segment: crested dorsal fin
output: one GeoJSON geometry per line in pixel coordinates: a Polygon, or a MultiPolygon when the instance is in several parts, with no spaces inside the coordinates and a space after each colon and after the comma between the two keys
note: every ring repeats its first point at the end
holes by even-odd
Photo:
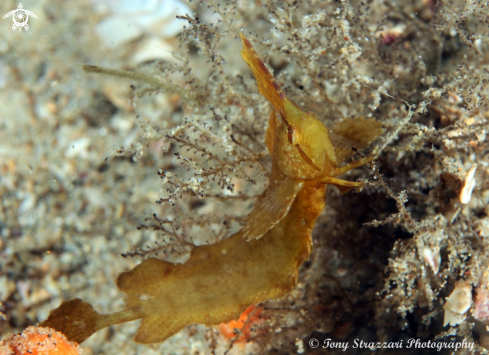
{"type": "Polygon", "coordinates": [[[281,88],[258,55],[251,44],[241,32],[240,36],[243,44],[243,48],[240,53],[252,71],[256,79],[259,92],[267,99],[278,112],[283,111],[284,107],[284,102],[286,98],[281,88]]]}

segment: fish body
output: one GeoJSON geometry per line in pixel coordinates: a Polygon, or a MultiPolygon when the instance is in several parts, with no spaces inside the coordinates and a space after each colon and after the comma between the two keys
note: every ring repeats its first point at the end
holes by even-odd
{"type": "Polygon", "coordinates": [[[327,184],[338,186],[343,193],[355,187],[363,187],[364,183],[350,182],[334,178],[339,174],[371,161],[374,156],[368,156],[339,169],[339,164],[353,153],[352,147],[362,149],[382,132],[381,124],[372,120],[356,119],[341,124],[330,132],[313,113],[306,113],[286,97],[247,39],[241,34],[243,45],[242,55],[254,74],[260,92],[273,106],[266,135],[266,143],[273,160],[270,184],[247,217],[243,228],[237,233],[215,244],[196,247],[185,264],[175,264],[153,258],[146,260],[131,270],[120,274],[116,286],[127,295],[124,310],[106,315],[97,313],[91,305],[79,299],[63,302],[41,325],[61,331],[68,339],[79,343],[98,330],[111,325],[138,319],[142,319],[134,340],[141,343],[162,342],[190,323],[212,325],[237,319],[243,311],[252,305],[287,294],[296,285],[299,268],[312,252],[312,233],[316,220],[324,208],[327,184]]]}
{"type": "Polygon", "coordinates": [[[326,184],[311,184],[300,191],[289,212],[275,227],[271,229],[261,238],[248,241],[243,238],[243,233],[239,232],[216,244],[197,247],[185,264],[174,264],[156,259],[148,259],[130,271],[121,274],[117,280],[117,284],[120,290],[127,294],[126,307],[140,311],[144,316],[135,338],[137,342],[148,343],[161,342],[188,324],[195,323],[210,325],[223,323],[239,318],[240,314],[250,306],[272,298],[278,298],[288,293],[297,281],[298,268],[308,257],[312,249],[311,234],[314,224],[324,205],[326,184]],[[310,199],[316,199],[320,203],[311,205],[310,199]]]}

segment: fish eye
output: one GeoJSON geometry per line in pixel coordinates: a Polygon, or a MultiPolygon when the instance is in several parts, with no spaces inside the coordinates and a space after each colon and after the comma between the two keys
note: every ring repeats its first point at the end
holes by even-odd
{"type": "Polygon", "coordinates": [[[288,140],[290,144],[293,144],[293,136],[294,130],[292,126],[288,125],[287,128],[287,130],[288,140]]]}

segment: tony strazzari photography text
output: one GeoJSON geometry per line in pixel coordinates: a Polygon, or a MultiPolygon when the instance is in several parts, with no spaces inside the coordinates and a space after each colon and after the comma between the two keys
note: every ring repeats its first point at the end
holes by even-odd
{"type": "MultiPolygon", "coordinates": [[[[474,347],[474,342],[468,342],[464,339],[463,341],[443,342],[444,341],[422,341],[418,339],[411,338],[406,341],[402,340],[394,342],[378,342],[364,341],[358,338],[357,338],[352,341],[351,348],[354,349],[399,349],[403,348],[410,349],[435,349],[440,352],[443,349],[452,349],[455,351],[462,349],[468,349],[472,351],[474,347]]],[[[346,351],[350,346],[350,342],[336,342],[329,338],[324,340],[322,343],[316,338],[312,338],[309,342],[309,346],[312,348],[317,348],[321,346],[322,348],[339,349],[346,351]]]]}

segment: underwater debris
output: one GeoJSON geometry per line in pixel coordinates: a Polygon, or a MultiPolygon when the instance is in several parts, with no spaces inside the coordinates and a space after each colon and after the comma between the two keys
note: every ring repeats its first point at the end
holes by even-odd
{"type": "Polygon", "coordinates": [[[273,160],[270,184],[249,215],[242,230],[217,244],[196,247],[187,261],[182,266],[152,258],[146,260],[128,272],[121,273],[117,279],[118,288],[127,295],[125,309],[119,312],[105,315],[97,313],[91,305],[79,299],[64,302],[41,324],[60,330],[71,340],[81,342],[98,330],[118,323],[142,319],[134,340],[141,343],[162,342],[188,324],[197,323],[209,325],[227,322],[237,318],[247,307],[272,298],[278,298],[288,293],[297,283],[298,269],[312,251],[312,233],[316,220],[324,208],[327,183],[336,186],[344,193],[352,189],[364,187],[366,183],[341,180],[337,176],[372,161],[376,157],[374,153],[342,166],[343,161],[368,145],[383,132],[380,122],[359,118],[342,121],[330,133],[314,114],[302,111],[293,101],[289,100],[252,47],[251,43],[241,34],[243,45],[242,56],[251,69],[257,81],[259,91],[273,106],[266,135],[266,143],[273,160]]]}
{"type": "Polygon", "coordinates": [[[472,302],[471,286],[467,283],[462,282],[457,285],[453,291],[447,299],[445,304],[443,307],[445,311],[444,326],[448,325],[453,326],[457,325],[463,322],[466,317],[465,313],[470,309],[472,302]]]}
{"type": "Polygon", "coordinates": [[[473,315],[475,319],[483,322],[488,323],[489,321],[489,290],[481,287],[476,290],[476,295],[474,311],[473,315]]]}
{"type": "Polygon", "coordinates": [[[433,247],[435,248],[424,248],[422,251],[422,255],[427,264],[430,266],[434,274],[437,275],[440,266],[441,260],[440,252],[438,247],[433,247]]]}
{"type": "Polygon", "coordinates": [[[489,268],[486,268],[482,274],[480,278],[478,287],[476,289],[476,294],[475,298],[473,315],[475,319],[481,321],[485,323],[489,323],[489,268]]]}
{"type": "Polygon", "coordinates": [[[475,163],[469,170],[466,175],[463,188],[462,189],[460,193],[460,202],[464,204],[468,204],[469,203],[471,198],[472,192],[476,184],[476,181],[474,177],[477,166],[475,163]]]}

